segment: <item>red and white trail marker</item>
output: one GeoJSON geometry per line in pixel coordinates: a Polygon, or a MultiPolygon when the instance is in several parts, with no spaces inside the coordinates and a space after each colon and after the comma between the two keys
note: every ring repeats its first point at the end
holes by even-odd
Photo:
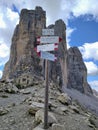
{"type": "Polygon", "coordinates": [[[51,51],[59,49],[58,48],[58,43],[54,43],[56,44],[51,44],[39,45],[37,47],[37,52],[44,51],[51,51]]]}
{"type": "Polygon", "coordinates": [[[37,57],[38,55],[39,57],[41,52],[37,52],[37,48],[34,48],[34,50],[37,54],[37,57]]]}
{"type": "Polygon", "coordinates": [[[40,43],[46,44],[44,43],[58,43],[62,41],[62,38],[61,38],[57,36],[42,36],[37,38],[37,43],[41,44],[40,43]]]}

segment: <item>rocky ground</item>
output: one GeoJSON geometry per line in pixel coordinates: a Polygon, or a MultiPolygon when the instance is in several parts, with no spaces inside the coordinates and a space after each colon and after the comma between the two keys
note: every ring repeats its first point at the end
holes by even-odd
{"type": "MultiPolygon", "coordinates": [[[[44,114],[44,88],[45,88],[43,83],[40,82],[40,85],[39,83],[33,86],[31,86],[27,88],[22,89],[18,89],[10,83],[10,87],[11,85],[13,86],[9,88],[8,86],[4,87],[4,83],[1,83],[0,88],[0,130],[43,130],[44,114]]],[[[98,130],[98,117],[93,113],[89,111],[77,102],[76,99],[72,98],[69,92],[69,96],[67,93],[61,93],[57,88],[57,86],[52,83],[49,86],[49,116],[48,121],[49,126],[48,130],[98,130]]]]}

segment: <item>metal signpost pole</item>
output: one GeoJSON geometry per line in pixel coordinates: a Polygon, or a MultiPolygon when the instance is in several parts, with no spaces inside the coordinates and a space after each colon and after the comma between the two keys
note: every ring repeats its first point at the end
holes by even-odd
{"type": "Polygon", "coordinates": [[[44,128],[47,129],[48,127],[48,88],[49,90],[48,85],[48,79],[49,81],[48,77],[49,78],[48,65],[48,60],[45,60],[45,103],[44,116],[44,128]]]}

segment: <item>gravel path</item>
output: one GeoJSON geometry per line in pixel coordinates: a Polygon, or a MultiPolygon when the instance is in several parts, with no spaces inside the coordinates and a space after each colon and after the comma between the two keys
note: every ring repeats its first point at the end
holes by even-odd
{"type": "MultiPolygon", "coordinates": [[[[12,94],[4,93],[0,92],[0,108],[3,108],[3,110],[5,109],[8,113],[4,115],[0,116],[0,130],[33,130],[33,129],[35,125],[35,117],[30,115],[28,112],[28,111],[30,107],[30,102],[38,101],[38,99],[42,99],[40,100],[41,102],[44,98],[44,89],[42,86],[41,88],[36,86],[34,87],[27,88],[23,90],[16,94],[12,94]]],[[[51,100],[49,101],[54,104],[53,105],[57,104],[55,105],[60,108],[60,107],[65,108],[68,110],[66,114],[66,111],[64,114],[60,114],[60,111],[55,111],[58,110],[57,108],[52,111],[58,122],[59,123],[62,125],[64,125],[65,130],[94,130],[94,128],[89,126],[90,122],[88,121],[88,117],[85,113],[81,111],[80,113],[84,113],[85,114],[81,114],[73,112],[72,110],[68,108],[70,106],[67,106],[58,102],[56,94],[57,95],[61,94],[60,93],[57,89],[53,87],[50,91],[50,95],[49,95],[51,100]]],[[[88,108],[90,103],[91,104],[92,103],[91,107],[97,110],[97,104],[98,104],[97,100],[94,99],[90,100],[92,99],[89,97],[84,96],[81,94],[73,90],[74,91],[68,90],[65,91],[76,100],[78,97],[79,99],[84,106],[87,103],[88,108]],[[94,100],[94,103],[91,102],[94,100]],[[83,100],[88,99],[85,101],[83,100]],[[93,106],[96,105],[96,107],[93,106]]],[[[49,130],[52,130],[50,126],[49,130]]]]}

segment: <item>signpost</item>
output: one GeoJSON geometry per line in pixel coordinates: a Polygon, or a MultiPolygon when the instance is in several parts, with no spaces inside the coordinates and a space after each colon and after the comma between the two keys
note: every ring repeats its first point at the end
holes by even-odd
{"type": "Polygon", "coordinates": [[[41,55],[40,53],[41,58],[52,61],[56,61],[57,59],[57,57],[53,54],[46,52],[41,51],[41,55]]]}
{"type": "Polygon", "coordinates": [[[37,48],[37,52],[44,51],[51,51],[59,49],[58,48],[58,44],[46,44],[44,45],[38,45],[37,48]]]}
{"type": "Polygon", "coordinates": [[[46,43],[58,43],[63,39],[57,36],[42,36],[37,38],[37,42],[40,44],[41,43],[45,44],[46,43]]]}
{"type": "Polygon", "coordinates": [[[42,35],[51,35],[49,36],[54,35],[54,29],[42,29],[42,35]]]}
{"type": "Polygon", "coordinates": [[[42,29],[42,35],[43,35],[45,36],[38,37],[37,40],[38,43],[42,43],[45,44],[46,45],[38,45],[36,49],[37,53],[41,56],[41,58],[45,59],[45,101],[44,116],[44,128],[47,129],[48,127],[48,88],[49,90],[48,86],[49,78],[48,66],[48,62],[50,62],[47,60],[54,61],[58,58],[55,56],[55,55],[48,52],[46,51],[50,51],[57,50],[58,48],[58,43],[62,41],[62,38],[61,38],[57,36],[53,36],[54,34],[54,29],[42,29]],[[44,43],[52,43],[50,44],[46,44],[44,43]]]}

